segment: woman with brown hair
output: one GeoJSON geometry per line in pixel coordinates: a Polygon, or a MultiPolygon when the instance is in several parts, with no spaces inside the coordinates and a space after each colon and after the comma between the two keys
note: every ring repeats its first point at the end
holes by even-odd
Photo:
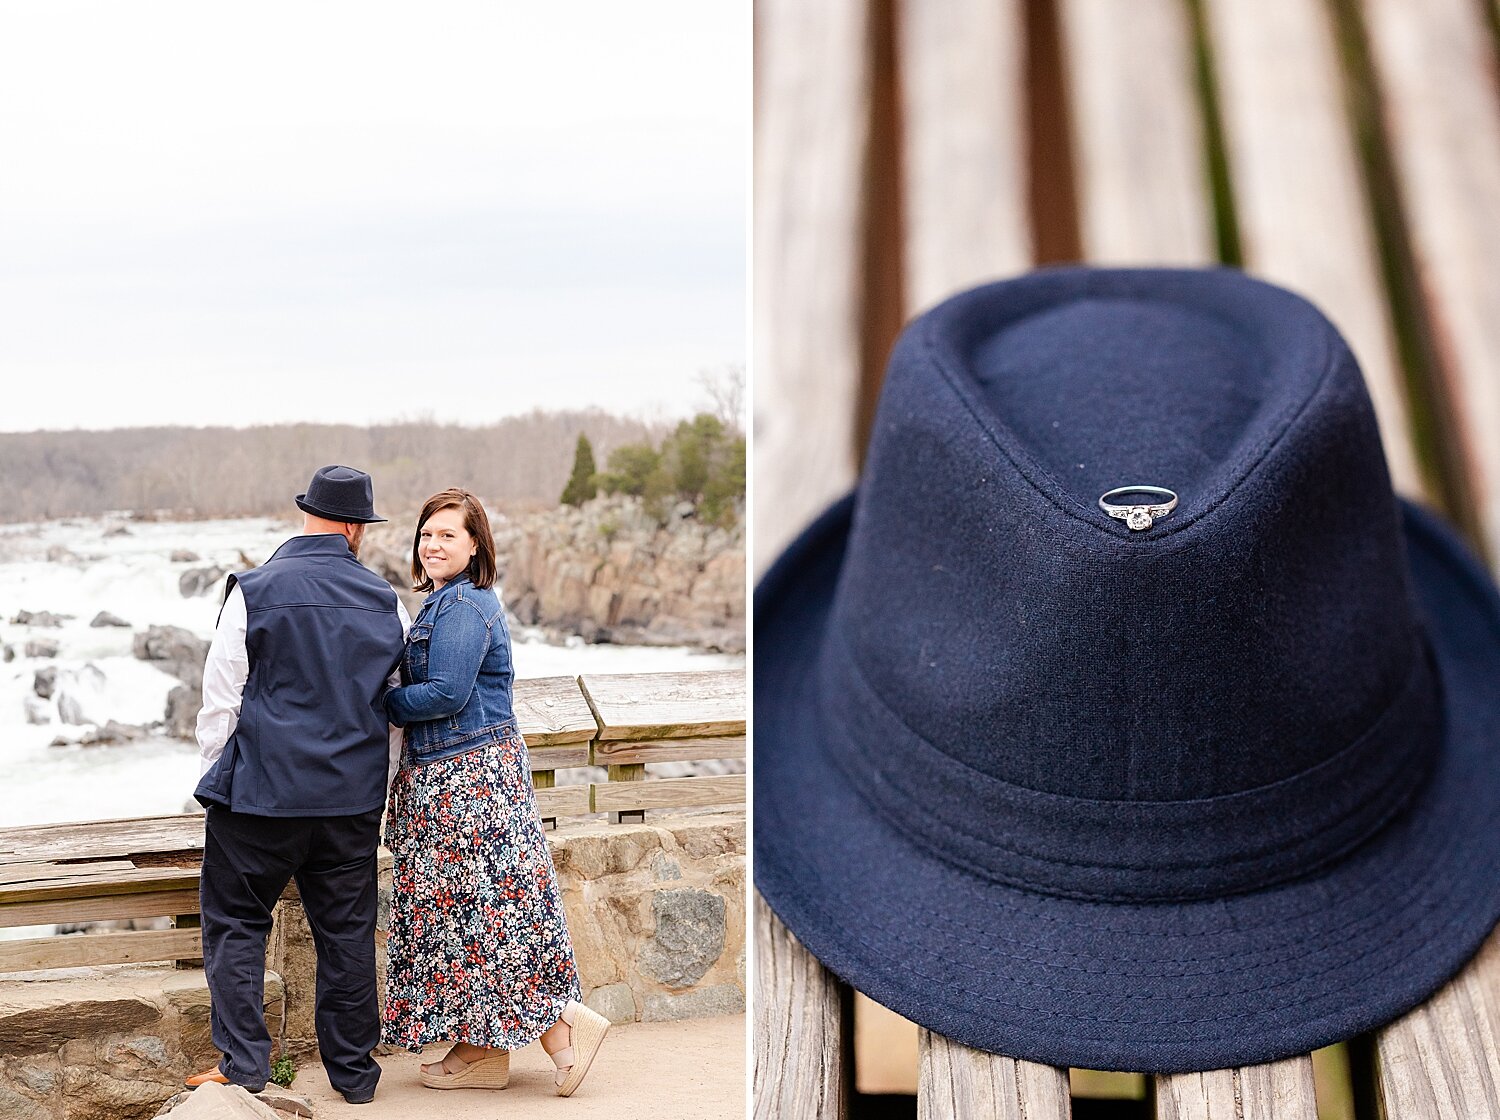
{"type": "Polygon", "coordinates": [[[409,630],[400,686],[386,693],[389,721],[405,727],[405,746],[390,797],[386,839],[395,859],[384,1020],[384,1041],[416,1051],[439,1039],[455,1042],[441,1062],[421,1066],[422,1084],[432,1088],[504,1088],[508,1082],[509,1052],[538,1039],[557,1067],[557,1093],[570,1096],[584,1077],[610,1024],[581,1002],[578,975],[554,869],[532,790],[526,746],[513,717],[511,643],[503,609],[495,592],[495,545],[481,502],[464,489],[449,489],[425,502],[412,543],[413,590],[430,592],[409,630]]]}

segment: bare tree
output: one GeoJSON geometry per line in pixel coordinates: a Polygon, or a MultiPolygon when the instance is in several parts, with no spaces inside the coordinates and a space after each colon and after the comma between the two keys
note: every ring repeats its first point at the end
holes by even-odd
{"type": "Polygon", "coordinates": [[[659,440],[670,427],[592,410],[535,412],[476,427],[437,424],[429,419],[368,427],[298,424],[237,429],[176,427],[0,434],[0,523],[130,510],[189,516],[235,516],[288,514],[291,500],[320,465],[345,462],[369,471],[375,478],[378,502],[390,509],[411,510],[434,491],[456,485],[466,486],[492,503],[515,508],[553,506],[571,468],[578,433],[585,432],[602,460],[620,444],[659,440]]]}
{"type": "Polygon", "coordinates": [[[729,430],[738,433],[744,433],[745,369],[743,365],[732,364],[714,369],[699,371],[694,378],[709,398],[709,411],[729,430]]]}

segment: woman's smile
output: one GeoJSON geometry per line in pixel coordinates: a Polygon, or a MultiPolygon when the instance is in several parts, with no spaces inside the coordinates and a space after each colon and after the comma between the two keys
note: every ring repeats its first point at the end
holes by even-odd
{"type": "Polygon", "coordinates": [[[449,507],[435,512],[422,524],[419,535],[419,554],[424,571],[432,580],[435,587],[440,588],[449,581],[466,570],[477,550],[477,542],[465,527],[463,510],[449,507]]]}

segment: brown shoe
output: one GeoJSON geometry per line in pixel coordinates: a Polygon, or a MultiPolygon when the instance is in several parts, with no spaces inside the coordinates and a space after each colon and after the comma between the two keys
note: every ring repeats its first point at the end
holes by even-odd
{"type": "Polygon", "coordinates": [[[224,1084],[229,1084],[229,1079],[216,1067],[208,1071],[186,1078],[183,1083],[186,1089],[195,1089],[199,1086],[209,1082],[224,1084]]]}

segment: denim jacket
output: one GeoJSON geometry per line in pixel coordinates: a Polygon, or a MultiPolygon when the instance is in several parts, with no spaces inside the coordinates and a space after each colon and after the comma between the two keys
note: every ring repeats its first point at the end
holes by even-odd
{"type": "Polygon", "coordinates": [[[465,573],[430,594],[410,626],[402,667],[402,686],[386,692],[385,705],[389,721],[406,729],[404,759],[409,764],[419,765],[462,754],[513,730],[511,641],[504,613],[494,590],[476,588],[465,573]]]}

